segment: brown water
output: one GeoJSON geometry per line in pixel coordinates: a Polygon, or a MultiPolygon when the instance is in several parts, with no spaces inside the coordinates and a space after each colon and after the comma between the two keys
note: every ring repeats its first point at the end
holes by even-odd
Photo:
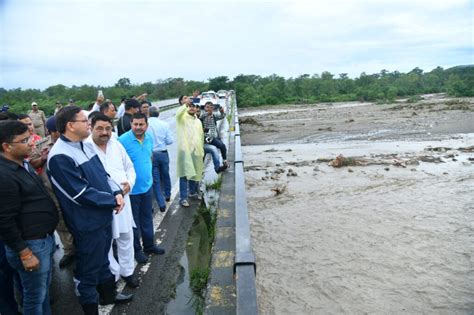
{"type": "Polygon", "coordinates": [[[468,159],[474,157],[474,153],[462,153],[456,148],[474,145],[474,135],[470,134],[439,141],[360,141],[252,146],[243,147],[245,157],[247,196],[253,244],[257,259],[257,284],[260,312],[264,314],[474,314],[474,164],[468,159]],[[375,165],[334,168],[315,159],[333,157],[339,154],[363,158],[376,163],[375,165]],[[401,168],[391,164],[395,158],[402,161],[416,160],[423,155],[431,155],[445,162],[437,164],[421,162],[401,168]],[[455,148],[446,152],[434,153],[424,149],[430,146],[455,148]],[[276,196],[272,189],[285,187],[284,193],[276,196]],[[290,167],[298,176],[286,176],[290,167]],[[284,173],[273,173],[280,168],[284,173]]]}

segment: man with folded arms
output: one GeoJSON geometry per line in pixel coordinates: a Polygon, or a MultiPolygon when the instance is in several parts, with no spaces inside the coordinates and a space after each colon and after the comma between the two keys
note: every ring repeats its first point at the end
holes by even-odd
{"type": "Polygon", "coordinates": [[[41,180],[34,170],[25,159],[32,152],[34,145],[27,126],[19,121],[1,121],[0,126],[0,170],[2,177],[0,184],[0,238],[5,244],[6,257],[10,265],[18,272],[23,290],[23,314],[51,314],[49,292],[53,262],[53,254],[55,250],[54,230],[58,221],[58,212],[54,203],[41,180]]]}

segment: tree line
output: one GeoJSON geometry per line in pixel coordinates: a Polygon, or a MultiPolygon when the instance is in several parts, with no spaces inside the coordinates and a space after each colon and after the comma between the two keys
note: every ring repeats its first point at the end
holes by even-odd
{"type": "Polygon", "coordinates": [[[0,106],[7,103],[12,111],[20,113],[30,110],[31,102],[36,101],[47,114],[51,114],[54,110],[56,101],[60,101],[64,106],[70,98],[75,100],[77,105],[86,108],[89,103],[95,100],[98,90],[102,90],[106,98],[110,99],[115,103],[119,103],[121,98],[126,98],[146,92],[153,101],[178,97],[180,95],[189,95],[196,89],[201,91],[212,90],[236,90],[239,107],[281,104],[296,104],[321,102],[360,101],[392,102],[397,98],[429,93],[439,93],[444,92],[456,97],[467,96],[474,96],[474,65],[466,65],[444,69],[440,66],[427,73],[417,67],[407,73],[396,71],[391,72],[384,70],[374,74],[361,73],[358,78],[350,78],[346,72],[335,75],[326,71],[320,74],[303,74],[295,78],[286,78],[273,74],[269,76],[251,75],[240,74],[231,80],[226,76],[211,77],[207,82],[187,80],[180,78],[171,78],[138,84],[134,84],[127,78],[120,78],[114,86],[107,87],[88,85],[67,87],[61,84],[51,86],[43,90],[35,89],[8,89],[0,88],[0,106]]]}

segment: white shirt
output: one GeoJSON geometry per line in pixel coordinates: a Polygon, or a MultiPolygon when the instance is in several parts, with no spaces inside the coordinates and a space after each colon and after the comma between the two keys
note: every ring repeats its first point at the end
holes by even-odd
{"type": "MultiPolygon", "coordinates": [[[[121,183],[126,182],[130,183],[130,192],[132,189],[135,182],[136,176],[132,161],[130,159],[125,149],[120,142],[112,137],[107,143],[106,152],[105,152],[93,142],[92,135],[87,138],[87,142],[92,143],[92,146],[100,159],[106,171],[114,182],[122,187],[121,183]]],[[[137,226],[134,224],[129,193],[124,196],[125,204],[121,212],[113,215],[112,232],[113,238],[118,238],[120,233],[128,233],[132,228],[137,226]]]]}
{"type": "Polygon", "coordinates": [[[116,116],[117,118],[121,118],[124,114],[125,110],[125,103],[122,102],[119,107],[118,107],[116,116]]]}

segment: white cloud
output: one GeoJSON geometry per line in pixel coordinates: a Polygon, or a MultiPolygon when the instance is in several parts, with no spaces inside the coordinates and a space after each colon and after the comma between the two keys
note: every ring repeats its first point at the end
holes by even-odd
{"type": "Polygon", "coordinates": [[[219,75],[234,76],[241,73],[266,75],[274,73],[285,76],[297,76],[304,73],[320,73],[325,70],[335,73],[346,72],[355,77],[363,71],[370,73],[383,69],[408,71],[417,66],[429,70],[439,65],[453,65],[473,62],[472,11],[469,1],[414,0],[316,1],[198,1],[115,1],[109,0],[91,1],[9,1],[0,7],[1,13],[2,45],[0,86],[9,88],[18,87],[44,87],[59,83],[70,85],[90,84],[111,85],[122,77],[130,77],[134,83],[174,77],[202,80],[219,75]]]}

